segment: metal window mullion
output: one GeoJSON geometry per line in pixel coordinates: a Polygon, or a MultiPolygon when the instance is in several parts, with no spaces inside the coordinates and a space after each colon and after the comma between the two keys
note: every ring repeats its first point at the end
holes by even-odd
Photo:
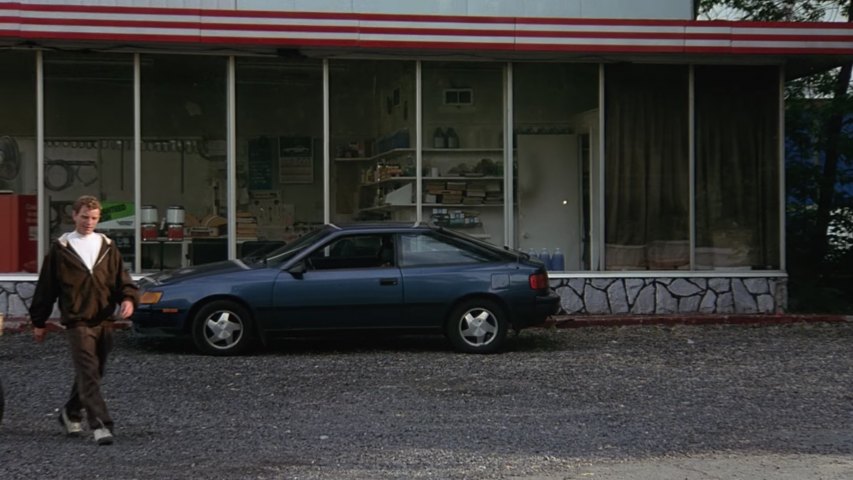
{"type": "Polygon", "coordinates": [[[416,192],[416,201],[415,199],[416,213],[415,217],[417,223],[423,222],[423,180],[422,176],[423,154],[422,127],[423,129],[422,108],[422,64],[420,60],[417,60],[415,66],[416,70],[415,75],[415,86],[416,90],[415,95],[415,106],[416,110],[415,117],[416,124],[415,129],[415,148],[416,192]]]}
{"type": "Polygon", "coordinates": [[[133,158],[134,164],[133,168],[134,174],[134,203],[136,207],[134,210],[135,225],[134,232],[134,271],[140,273],[142,269],[141,264],[142,251],[141,238],[141,207],[142,203],[141,186],[141,89],[141,61],[139,53],[135,53],[133,57],[134,66],[133,89],[133,149],[134,153],[133,158]]]}
{"type": "Polygon", "coordinates": [[[504,74],[504,108],[503,131],[504,185],[504,206],[503,210],[504,222],[504,244],[515,249],[515,225],[513,212],[514,208],[512,201],[514,195],[513,152],[514,148],[513,133],[513,117],[514,113],[513,102],[513,64],[509,62],[505,65],[504,74]]]}
{"type": "Polygon", "coordinates": [[[779,268],[782,272],[786,270],[786,199],[785,165],[785,98],[784,94],[785,86],[785,75],[784,66],[779,66],[778,103],[778,134],[777,132],[778,142],[779,171],[778,173],[779,191],[778,195],[779,201],[779,268]]]}
{"type": "Polygon", "coordinates": [[[37,196],[40,206],[38,211],[42,213],[37,216],[37,223],[38,239],[37,246],[39,269],[46,253],[47,247],[47,220],[50,214],[49,205],[46,200],[44,182],[45,178],[44,159],[44,81],[43,54],[42,50],[36,50],[36,107],[37,111],[36,126],[37,184],[37,196]]]}
{"type": "Polygon", "coordinates": [[[598,206],[597,224],[591,228],[591,264],[592,270],[604,270],[605,258],[605,178],[606,171],[605,166],[606,155],[605,142],[606,133],[605,130],[605,112],[606,108],[605,99],[605,69],[604,64],[599,64],[599,128],[598,141],[599,157],[596,167],[598,171],[598,190],[596,194],[598,206]]]}
{"type": "Polygon", "coordinates": [[[324,208],[323,217],[326,224],[331,223],[331,205],[330,172],[330,112],[329,108],[330,104],[329,98],[330,92],[330,71],[328,59],[323,59],[322,68],[322,81],[323,135],[323,188],[324,208]]]}
{"type": "Polygon", "coordinates": [[[228,247],[228,258],[233,259],[237,257],[236,207],[237,196],[236,165],[236,87],[235,83],[236,79],[235,71],[236,67],[235,56],[228,56],[227,71],[227,84],[226,89],[227,107],[226,111],[227,147],[226,169],[227,175],[226,181],[227,189],[227,209],[228,247]]]}
{"type": "Polygon", "coordinates": [[[689,184],[688,188],[689,196],[689,224],[689,270],[695,270],[696,226],[696,156],[695,111],[695,70],[693,65],[690,65],[688,72],[688,138],[689,184]]]}

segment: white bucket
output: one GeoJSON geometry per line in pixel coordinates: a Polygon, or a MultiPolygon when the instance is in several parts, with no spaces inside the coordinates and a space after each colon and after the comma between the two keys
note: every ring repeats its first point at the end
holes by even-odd
{"type": "Polygon", "coordinates": [[[183,224],[185,220],[185,212],[183,207],[179,206],[171,206],[167,208],[166,219],[166,223],[172,225],[183,224]]]}
{"type": "Polygon", "coordinates": [[[141,215],[141,224],[155,224],[159,222],[157,207],[150,205],[143,205],[140,211],[141,215]]]}

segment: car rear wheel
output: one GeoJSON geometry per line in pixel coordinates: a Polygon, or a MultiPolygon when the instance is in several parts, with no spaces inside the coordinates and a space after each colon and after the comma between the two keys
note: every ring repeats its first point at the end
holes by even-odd
{"type": "Polygon", "coordinates": [[[243,353],[252,345],[252,323],[249,312],[240,305],[231,301],[221,300],[212,302],[202,307],[195,316],[192,327],[192,337],[197,348],[205,354],[222,356],[227,355],[235,355],[243,353]]]}
{"type": "Polygon", "coordinates": [[[472,299],[464,302],[454,308],[449,317],[446,333],[452,345],[457,351],[469,353],[491,353],[497,351],[502,345],[507,335],[508,325],[503,309],[496,302],[486,299],[472,299]]]}

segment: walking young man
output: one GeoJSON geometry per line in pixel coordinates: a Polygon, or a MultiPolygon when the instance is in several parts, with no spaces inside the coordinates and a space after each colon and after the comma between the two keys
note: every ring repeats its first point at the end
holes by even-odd
{"type": "Polygon", "coordinates": [[[93,196],[80,196],[73,205],[74,232],[64,234],[52,244],[43,262],[33,299],[29,310],[33,327],[34,341],[42,343],[46,334],[45,324],[52,312],[54,303],[58,300],[61,322],[65,326],[75,375],[70,397],[60,412],[59,420],[66,434],[76,436],[82,433],[83,409],[95,440],[100,446],[113,443],[113,423],[102,395],[100,386],[108,355],[113,345],[112,330],[114,315],[129,319],[138,303],[138,288],[124,267],[120,253],[114,242],[105,235],[93,232],[100,219],[101,203],[93,196]]]}

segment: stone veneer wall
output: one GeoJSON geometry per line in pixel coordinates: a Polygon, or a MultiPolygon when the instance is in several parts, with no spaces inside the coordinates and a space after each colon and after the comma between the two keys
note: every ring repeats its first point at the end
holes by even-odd
{"type": "MultiPolygon", "coordinates": [[[[700,313],[706,314],[761,313],[775,313],[784,311],[787,306],[787,280],[781,277],[775,278],[731,278],[727,277],[711,278],[578,278],[552,279],[551,283],[561,298],[561,314],[677,314],[700,313]]],[[[8,282],[0,282],[0,312],[8,318],[24,317],[35,289],[35,282],[8,282]]],[[[54,317],[58,317],[58,311],[54,308],[54,317]]]]}
{"type": "Polygon", "coordinates": [[[780,313],[787,309],[787,279],[783,277],[720,277],[708,278],[690,277],[660,278],[580,278],[552,279],[551,284],[561,297],[561,314],[686,314],[690,313],[715,314],[735,314],[780,313]]]}
{"type": "MultiPolygon", "coordinates": [[[[28,316],[28,308],[35,290],[36,283],[23,281],[19,282],[7,281],[0,281],[0,313],[4,313],[6,318],[19,318],[28,316]]],[[[59,312],[55,305],[52,317],[59,318],[59,312]]]]}

